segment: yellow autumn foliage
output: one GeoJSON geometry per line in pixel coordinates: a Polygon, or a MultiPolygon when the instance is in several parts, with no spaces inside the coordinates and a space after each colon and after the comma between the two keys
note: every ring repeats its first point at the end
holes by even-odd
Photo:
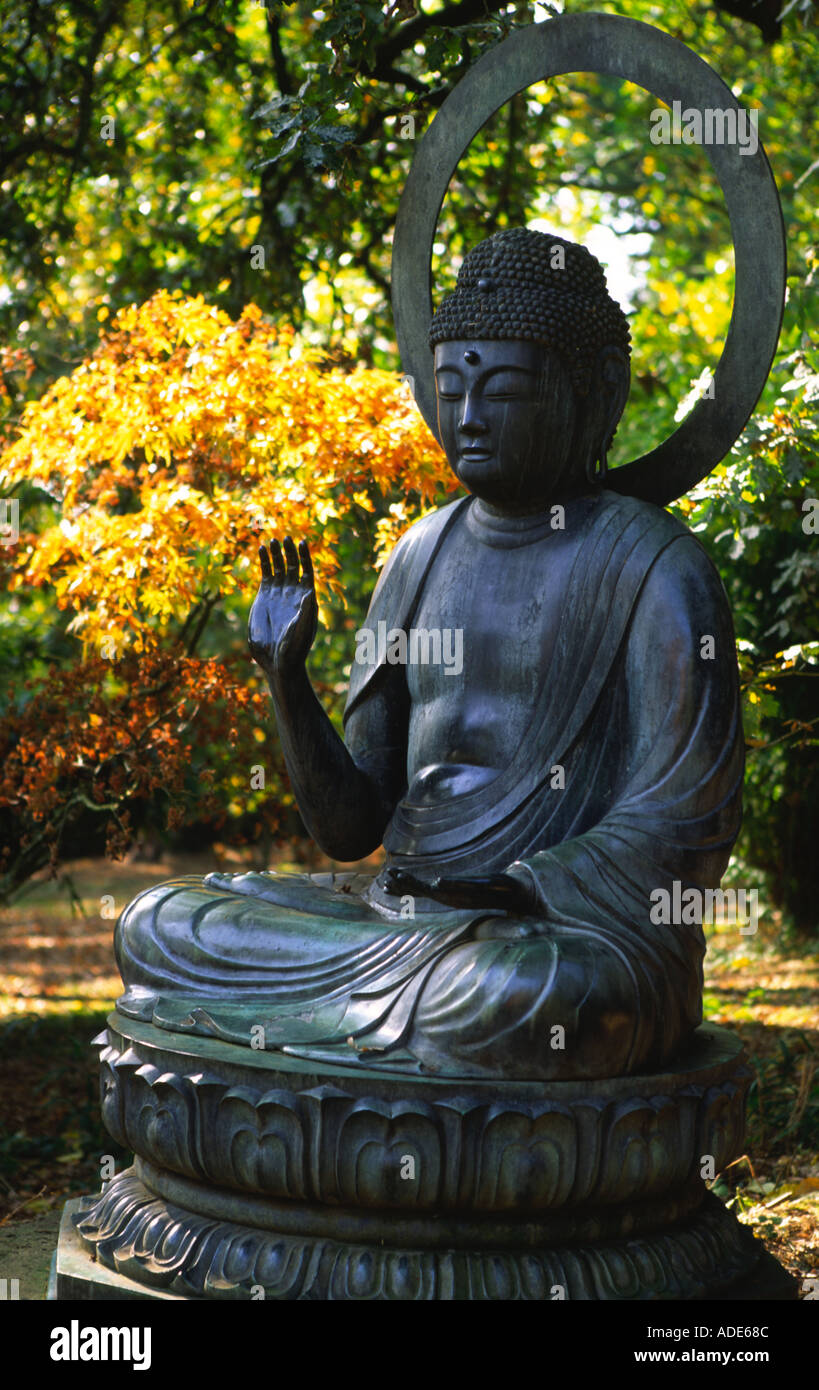
{"type": "Polygon", "coordinates": [[[28,530],[22,513],[9,586],[51,585],[58,605],[74,611],[70,627],[87,647],[143,650],[172,620],[184,617],[202,596],[256,588],[258,535],[304,537],[310,543],[319,580],[334,589],[335,543],[353,511],[372,512],[378,493],[413,497],[396,505],[377,532],[382,553],[441,490],[456,486],[443,455],[397,374],[365,367],[347,371],[329,365],[320,352],[298,341],[291,328],[274,326],[251,304],[236,322],[201,298],[160,291],[144,304],[120,311],[91,357],[25,409],[18,436],[0,457],[0,485],[7,494],[23,482],[38,484],[54,501],[59,516],[46,529],[28,530]]]}

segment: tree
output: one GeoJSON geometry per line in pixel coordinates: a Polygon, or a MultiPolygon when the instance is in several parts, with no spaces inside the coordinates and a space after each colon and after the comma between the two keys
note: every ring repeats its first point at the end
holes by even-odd
{"type": "Polygon", "coordinates": [[[202,301],[160,291],[147,304],[122,311],[89,359],[26,408],[18,437],[0,459],[5,486],[28,489],[18,544],[5,550],[8,590],[26,603],[45,588],[81,647],[60,664],[41,665],[16,687],[2,727],[0,801],[6,831],[0,893],[6,897],[59,852],[60,841],[80,812],[98,814],[107,825],[109,850],[121,852],[141,811],[162,807],[169,828],[189,818],[237,821],[233,834],[278,830],[291,798],[282,782],[280,754],[270,735],[266,696],[247,656],[242,616],[259,579],[256,553],[260,534],[292,534],[309,541],[325,598],[339,591],[337,551],[343,530],[359,529],[368,571],[374,538],[382,552],[418,509],[455,484],[440,450],[413,408],[410,393],[394,374],[363,367],[344,372],[249,305],[237,321],[202,301]],[[366,535],[376,497],[400,488],[405,497],[366,535]]]}

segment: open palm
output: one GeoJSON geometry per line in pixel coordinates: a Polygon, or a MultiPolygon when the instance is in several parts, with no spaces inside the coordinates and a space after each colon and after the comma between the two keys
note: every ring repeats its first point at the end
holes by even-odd
{"type": "Polygon", "coordinates": [[[260,546],[261,578],[260,586],[249,616],[248,641],[251,654],[268,675],[286,675],[299,669],[304,663],[314,640],[317,628],[317,607],[312,563],[306,541],[299,541],[298,553],[292,538],[286,537],[283,546],[276,540],[272,541],[268,551],[265,546],[260,546]]]}

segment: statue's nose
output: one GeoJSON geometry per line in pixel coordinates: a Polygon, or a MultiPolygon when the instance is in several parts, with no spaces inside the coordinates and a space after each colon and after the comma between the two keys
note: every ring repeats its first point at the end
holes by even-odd
{"type": "Polygon", "coordinates": [[[488,426],[481,413],[480,406],[473,393],[467,392],[464,401],[463,411],[459,423],[459,429],[463,432],[469,434],[482,434],[487,432],[488,426]]]}

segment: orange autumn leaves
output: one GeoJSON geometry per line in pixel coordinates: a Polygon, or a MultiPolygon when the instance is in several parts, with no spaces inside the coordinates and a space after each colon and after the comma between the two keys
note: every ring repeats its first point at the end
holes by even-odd
{"type": "MultiPolygon", "coordinates": [[[[272,326],[252,304],[236,322],[201,299],[161,291],[145,304],[122,310],[92,356],[25,409],[19,437],[0,457],[0,484],[7,495],[22,481],[39,484],[59,505],[60,519],[39,534],[26,533],[24,515],[10,587],[51,584],[59,607],[73,610],[69,630],[110,659],[132,645],[137,652],[157,641],[172,619],[182,619],[204,594],[229,594],[255,585],[255,552],[259,528],[308,538],[320,579],[334,588],[335,543],[356,507],[372,512],[376,494],[415,492],[423,504],[454,483],[443,455],[421,419],[404,384],[395,374],[361,367],[349,372],[327,366],[318,352],[297,342],[291,329],[272,326]]],[[[378,534],[385,546],[414,518],[413,511],[398,503],[378,534]]]]}
{"type": "MultiPolygon", "coordinates": [[[[153,651],[139,656],[129,651],[115,666],[99,657],[51,669],[35,690],[30,684],[22,709],[7,711],[0,726],[0,899],[8,901],[33,873],[49,864],[55,869],[68,832],[76,843],[96,847],[95,835],[110,857],[122,856],[140,825],[177,827],[187,822],[217,828],[225,823],[225,803],[232,787],[248,784],[246,771],[255,761],[265,762],[271,787],[280,788],[283,770],[279,750],[260,751],[254,731],[268,720],[267,698],[258,685],[248,684],[246,665],[234,657],[222,662],[153,651]]],[[[290,796],[246,797],[243,824],[234,827],[233,839],[255,838],[264,829],[272,835],[280,828],[290,796]]]]}
{"type": "MultiPolygon", "coordinates": [[[[113,812],[113,824],[119,824],[121,807],[131,799],[148,797],[159,790],[170,799],[183,793],[194,739],[199,743],[218,736],[225,726],[224,700],[227,696],[236,717],[263,718],[263,696],[230,676],[224,665],[191,657],[153,653],[138,659],[131,653],[113,671],[110,663],[95,657],[61,669],[55,667],[31,695],[19,713],[7,712],[2,727],[3,758],[0,762],[0,806],[26,812],[28,818],[46,835],[60,826],[69,805],[113,812]]],[[[202,801],[198,812],[206,815],[216,809],[202,801]]]]}

